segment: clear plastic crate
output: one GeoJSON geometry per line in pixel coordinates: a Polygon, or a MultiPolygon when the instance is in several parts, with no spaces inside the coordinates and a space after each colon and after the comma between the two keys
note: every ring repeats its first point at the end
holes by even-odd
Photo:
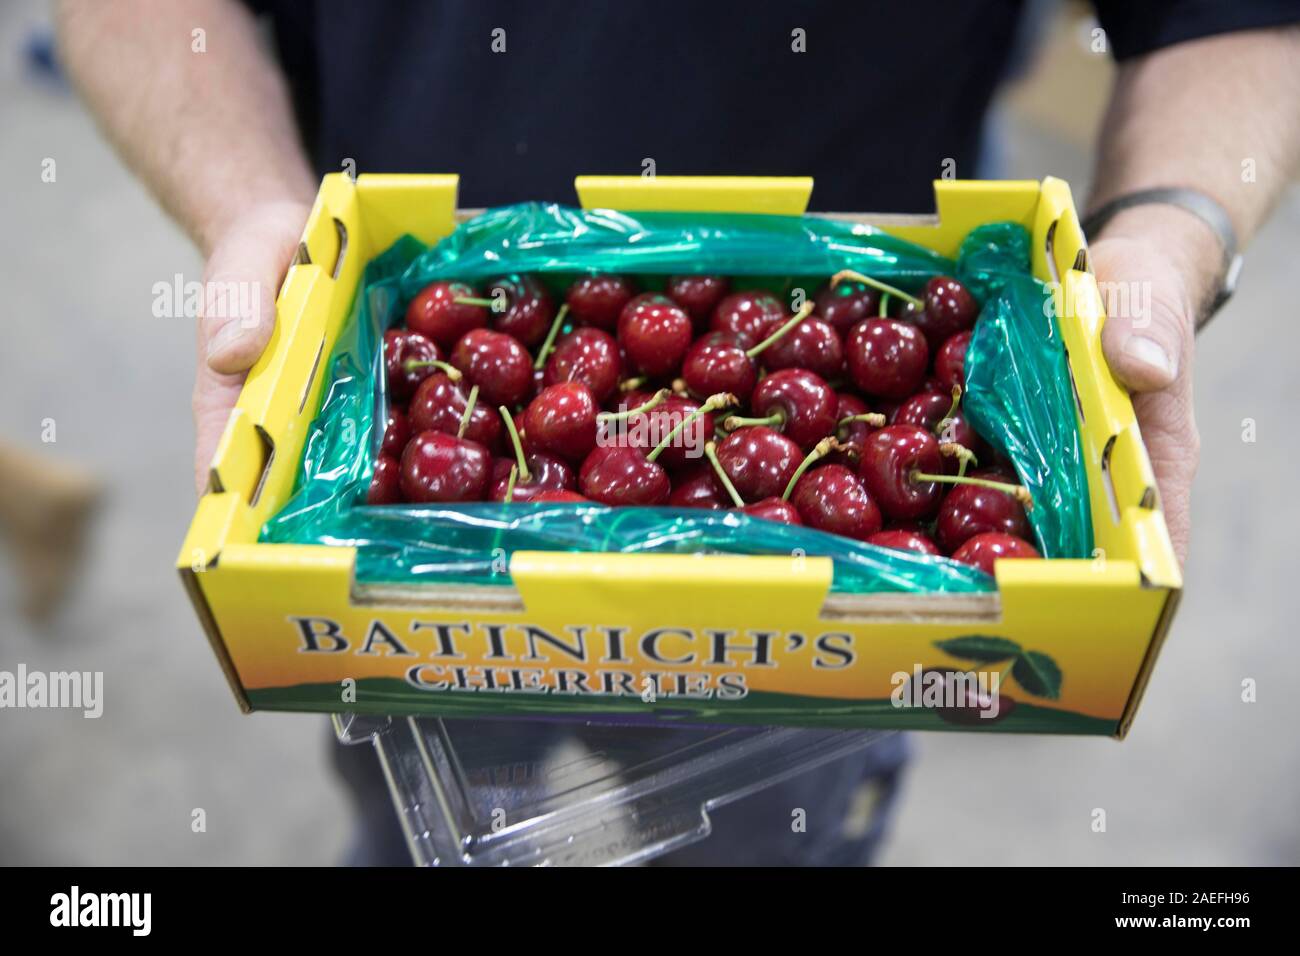
{"type": "Polygon", "coordinates": [[[610,865],[639,863],[709,836],[709,811],[818,765],[859,750],[888,735],[890,731],[830,731],[786,728],[633,726],[577,721],[500,721],[336,715],[333,722],[341,742],[376,747],[414,860],[419,865],[464,866],[507,865],[610,865]]]}

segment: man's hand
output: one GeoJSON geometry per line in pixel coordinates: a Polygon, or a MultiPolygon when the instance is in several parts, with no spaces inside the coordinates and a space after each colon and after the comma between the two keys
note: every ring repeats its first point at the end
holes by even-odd
{"type": "Polygon", "coordinates": [[[205,267],[203,313],[198,321],[196,377],[192,400],[196,434],[195,480],[198,493],[202,494],[207,484],[211,460],[250,367],[256,362],[270,338],[275,320],[275,301],[311,207],[295,202],[277,202],[254,207],[237,220],[216,240],[205,267]]]}
{"type": "Polygon", "coordinates": [[[1134,407],[1155,475],[1167,524],[1180,563],[1186,560],[1190,531],[1190,491],[1199,460],[1200,443],[1194,416],[1192,383],[1195,317],[1221,267],[1211,232],[1179,210],[1148,207],[1124,212],[1089,250],[1107,312],[1102,338],[1104,354],[1115,377],[1132,391],[1134,407]]]}

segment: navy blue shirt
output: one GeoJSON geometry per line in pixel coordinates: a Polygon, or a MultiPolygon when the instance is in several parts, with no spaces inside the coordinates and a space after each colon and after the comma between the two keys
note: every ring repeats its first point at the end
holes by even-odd
{"type": "MultiPolygon", "coordinates": [[[[534,0],[530,2],[375,0],[249,0],[274,21],[277,49],[292,86],[305,142],[319,173],[338,171],[352,158],[358,172],[459,172],[462,207],[485,206],[524,200],[574,201],[574,174],[641,174],[648,159],[659,175],[812,175],[817,179],[811,208],[829,210],[930,211],[933,204],[931,184],[951,159],[958,177],[973,177],[984,112],[1012,53],[1023,6],[1020,0],[765,3],[667,0],[534,0]]],[[[1296,0],[1096,0],[1113,54],[1122,59],[1195,36],[1297,19],[1296,0]]]]}

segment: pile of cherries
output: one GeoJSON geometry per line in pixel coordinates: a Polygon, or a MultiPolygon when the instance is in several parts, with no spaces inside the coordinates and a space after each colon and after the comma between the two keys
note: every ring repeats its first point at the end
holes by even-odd
{"type": "Polygon", "coordinates": [[[961,409],[965,356],[979,308],[969,290],[952,277],[932,277],[919,298],[853,271],[834,276],[793,314],[779,298],[765,290],[734,290],[729,279],[710,275],[670,276],[662,292],[641,291],[627,275],[582,276],[571,284],[561,304],[536,276],[508,276],[479,288],[456,281],[434,282],[412,299],[401,327],[383,337],[389,414],[368,503],[563,502],[732,509],[774,521],[804,525],[881,546],[953,558],[991,573],[996,558],[1037,558],[1026,513],[1033,501],[1012,470],[975,431],[961,409]]]}

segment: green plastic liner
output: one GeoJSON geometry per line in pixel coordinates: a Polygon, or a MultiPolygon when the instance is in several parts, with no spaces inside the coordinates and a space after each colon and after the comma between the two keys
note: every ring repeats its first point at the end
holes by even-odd
{"type": "Polygon", "coordinates": [[[976,569],[945,559],[880,548],[804,527],[783,525],[734,512],[553,503],[371,506],[365,503],[386,406],[381,345],[383,330],[401,321],[408,300],[429,282],[452,278],[475,282],[505,274],[540,273],[557,289],[582,272],[620,272],[649,278],[688,273],[745,275],[757,286],[788,289],[803,283],[810,293],[831,274],[849,267],[913,292],[934,274],[958,274],[985,304],[967,360],[981,375],[966,396],[978,428],[1013,461],[1041,506],[1032,511],[1040,551],[1055,558],[1087,556],[1087,496],[1071,493],[1085,488],[1069,388],[1048,387],[1065,362],[1053,324],[1042,320],[1041,297],[1006,295],[1003,288],[1043,289],[1028,277],[1028,238],[1021,227],[1006,223],[973,233],[958,263],[865,226],[808,217],[727,214],[623,213],[534,203],[489,210],[431,248],[406,236],[371,263],[329,362],[330,384],[305,444],[302,468],[293,498],[262,529],[262,541],[357,547],[357,579],[373,583],[406,582],[509,585],[509,558],[516,550],[568,552],[794,554],[832,558],[834,592],[973,592],[993,590],[993,580],[976,569]],[[1002,375],[983,371],[1002,361],[1005,349],[1017,350],[1018,372],[1043,385],[1006,388],[1002,375]],[[1048,402],[1045,408],[1022,408],[1021,402],[1048,402]]]}

